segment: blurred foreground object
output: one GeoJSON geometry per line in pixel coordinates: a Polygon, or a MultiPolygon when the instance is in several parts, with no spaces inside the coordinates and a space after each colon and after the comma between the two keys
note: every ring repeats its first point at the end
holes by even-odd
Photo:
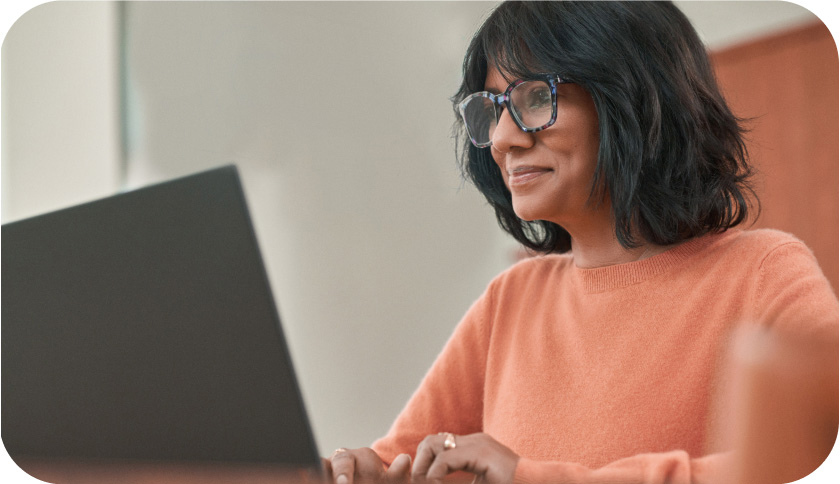
{"type": "Polygon", "coordinates": [[[20,460],[16,463],[30,475],[45,482],[56,484],[249,484],[302,484],[323,482],[315,471],[295,470],[270,465],[258,466],[204,463],[184,464],[172,464],[128,461],[120,462],[81,463],[73,462],[20,460]]]}
{"type": "Polygon", "coordinates": [[[746,484],[788,483],[806,477],[824,462],[835,443],[838,429],[838,346],[836,333],[829,337],[771,332],[763,328],[748,328],[738,333],[735,339],[732,356],[734,373],[730,392],[734,420],[728,430],[735,453],[735,467],[731,483],[746,484]]]}

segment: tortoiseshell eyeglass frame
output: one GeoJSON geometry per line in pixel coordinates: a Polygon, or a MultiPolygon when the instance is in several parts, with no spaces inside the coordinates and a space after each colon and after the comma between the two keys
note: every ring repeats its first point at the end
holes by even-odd
{"type": "Polygon", "coordinates": [[[459,103],[459,110],[462,120],[467,128],[467,132],[473,145],[479,148],[485,148],[491,146],[492,140],[480,143],[476,141],[469,129],[466,118],[466,107],[473,99],[481,97],[489,99],[494,105],[496,121],[501,117],[502,107],[506,107],[511,114],[512,119],[521,130],[528,133],[541,131],[551,126],[555,123],[557,115],[556,99],[557,95],[557,85],[571,82],[558,75],[554,74],[547,74],[540,77],[513,80],[503,93],[497,95],[486,91],[475,92],[459,103]],[[549,85],[551,94],[551,105],[552,111],[550,120],[546,124],[536,127],[528,127],[524,125],[516,110],[512,108],[510,95],[514,89],[524,83],[532,81],[544,81],[549,85]]]}

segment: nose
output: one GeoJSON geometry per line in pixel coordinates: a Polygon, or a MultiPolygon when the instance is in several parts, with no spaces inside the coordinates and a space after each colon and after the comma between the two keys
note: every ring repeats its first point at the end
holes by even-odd
{"type": "Polygon", "coordinates": [[[503,109],[492,137],[492,143],[496,150],[503,153],[520,148],[527,148],[533,145],[534,141],[533,134],[525,132],[517,125],[508,109],[503,109]]]}

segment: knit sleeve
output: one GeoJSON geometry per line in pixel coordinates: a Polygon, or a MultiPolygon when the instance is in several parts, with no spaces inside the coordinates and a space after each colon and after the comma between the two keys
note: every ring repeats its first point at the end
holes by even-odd
{"type": "Polygon", "coordinates": [[[417,389],[384,437],[375,442],[372,447],[387,465],[399,454],[407,453],[414,457],[418,444],[428,435],[446,431],[461,435],[482,431],[483,401],[485,374],[492,311],[491,304],[492,296],[489,290],[471,306],[417,389]]]}
{"type": "Polygon", "coordinates": [[[699,458],[691,459],[685,451],[674,451],[666,453],[642,454],[618,460],[598,469],[592,469],[578,464],[561,462],[540,462],[523,458],[518,463],[514,480],[514,484],[560,483],[593,484],[702,484],[720,483],[727,476],[732,462],[732,456],[728,453],[713,454],[699,458]]]}
{"type": "Polygon", "coordinates": [[[789,331],[802,335],[836,335],[838,323],[838,302],[828,281],[823,274],[814,255],[803,242],[795,240],[776,247],[765,256],[760,265],[757,288],[755,296],[756,320],[762,325],[782,331],[789,331]]]}

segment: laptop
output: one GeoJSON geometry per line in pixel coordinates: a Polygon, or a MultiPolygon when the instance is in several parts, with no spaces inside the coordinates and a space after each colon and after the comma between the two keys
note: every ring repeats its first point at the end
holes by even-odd
{"type": "Polygon", "coordinates": [[[47,477],[78,474],[80,469],[106,469],[112,481],[124,469],[179,469],[251,469],[317,472],[320,460],[265,271],[236,166],[226,166],[2,226],[2,319],[0,323],[1,429],[3,445],[17,464],[34,475],[27,466],[47,477]]]}

